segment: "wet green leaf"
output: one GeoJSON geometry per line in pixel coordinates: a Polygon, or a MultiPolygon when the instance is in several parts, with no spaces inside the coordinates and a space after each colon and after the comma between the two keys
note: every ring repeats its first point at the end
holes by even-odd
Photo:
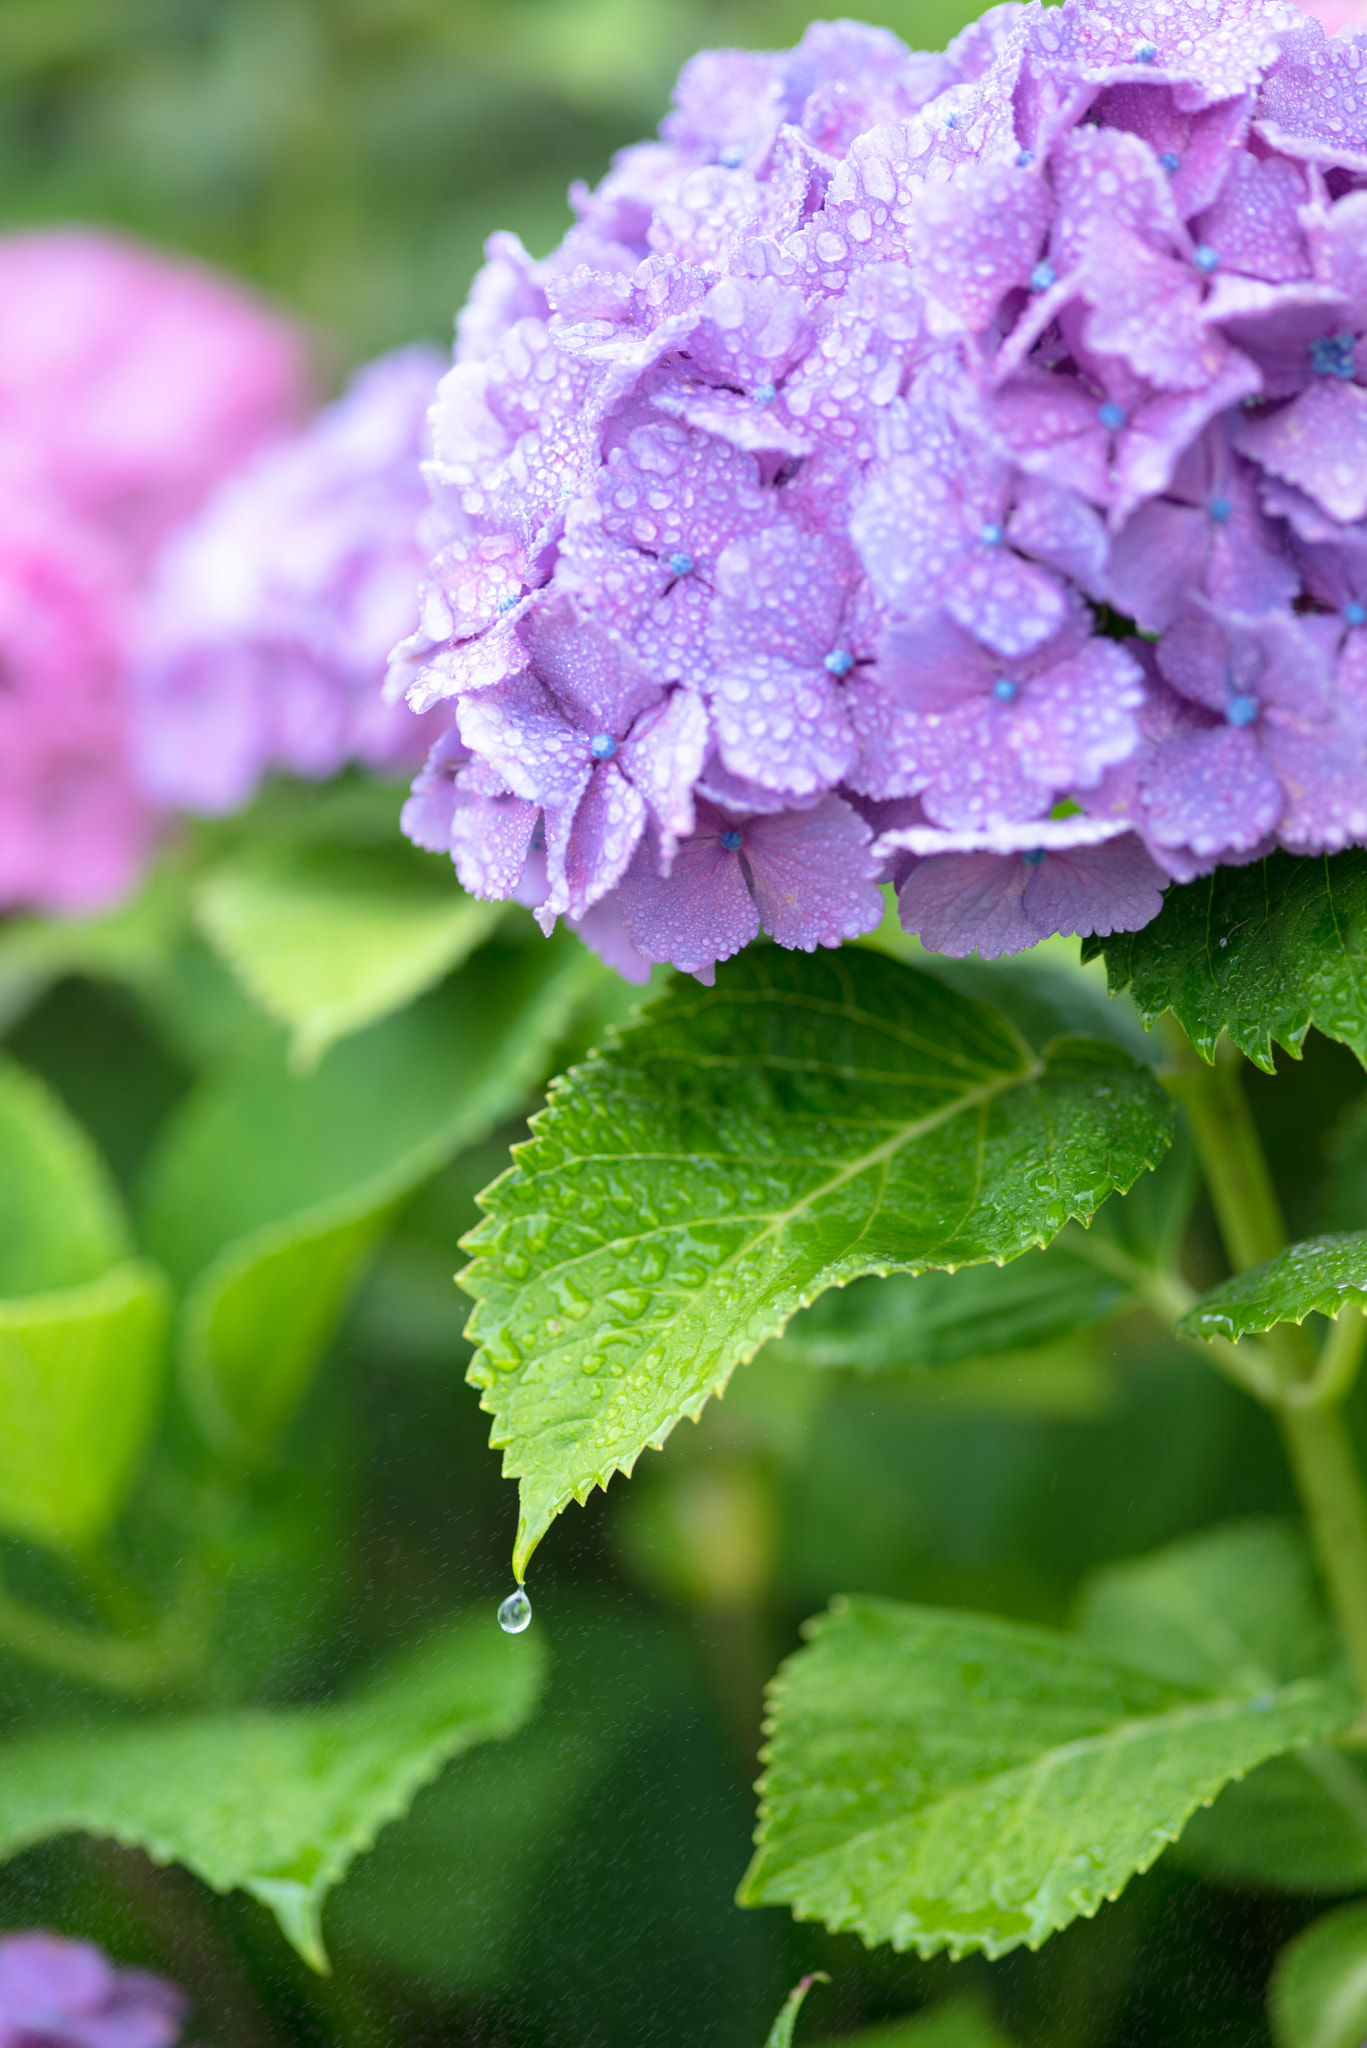
{"type": "Polygon", "coordinates": [[[1168,889],[1161,914],[1142,930],[1084,942],[1084,956],[1104,955],[1111,989],[1127,990],[1147,1025],[1171,1008],[1196,1048],[1210,1060],[1222,1031],[1257,1065],[1272,1072],[1274,1042],[1296,1055],[1311,1025],[1348,1045],[1367,1065],[1367,852],[1354,848],[1332,857],[1295,857],[1280,851],[1246,867],[1223,867],[1197,882],[1168,889]]]}
{"type": "Polygon", "coordinates": [[[1285,1323],[1301,1324],[1311,1312],[1334,1318],[1346,1307],[1367,1307],[1367,1231],[1322,1236],[1289,1246],[1274,1257],[1231,1278],[1211,1290],[1184,1315],[1178,1327],[1187,1335],[1208,1339],[1222,1336],[1232,1340],[1285,1323]]]}
{"type": "Polygon", "coordinates": [[[130,1251],[126,1223],[108,1172],[83,1132],[44,1083],[12,1061],[0,1059],[0,1297],[27,1295],[70,1287],[98,1278],[130,1251]]]}
{"type": "Polygon", "coordinates": [[[511,1642],[486,1611],[460,1619],[380,1669],[365,1688],[339,1703],[290,1709],[247,1708],[118,1723],[81,1724],[14,1738],[0,1748],[0,1856],[58,1835],[80,1830],[144,1849],[156,1862],[180,1862],[217,1890],[244,1889],[267,1905],[298,1952],[317,1970],[327,1967],[320,1926],[321,1902],[354,1860],[451,1758],[474,1744],[511,1735],[529,1716],[540,1688],[544,1661],[535,1640],[511,1642]]]}
{"type": "Polygon", "coordinates": [[[1170,1142],[1171,1114],[1150,1074],[1116,1046],[1068,1037],[1037,1054],[998,1013],[874,952],[852,949],[832,959],[756,951],[719,968],[715,989],[677,982],[605,1051],[557,1082],[513,1168],[482,1199],[489,1214],[465,1242],[478,1255],[461,1280],[479,1304],[467,1330],[483,1347],[470,1372],[495,1420],[491,1438],[522,1485],[522,1519],[514,1560],[519,1573],[557,1512],[611,1478],[724,1387],[732,1370],[824,1289],[866,1274],[946,1268],[1012,1257],[1047,1240],[1160,1159],[1170,1142]]]}
{"type": "Polygon", "coordinates": [[[1251,1693],[1167,1683],[1097,1653],[1082,1639],[985,1617],[864,1598],[839,1601],[808,1628],[809,1644],[784,1665],[771,1692],[771,1728],[755,1858],[741,1890],[743,1904],[787,1904],[797,1916],[922,1954],[1006,1951],[1036,1945],[1080,1915],[1088,1915],[1154,1861],[1200,1804],[1267,1756],[1326,1737],[1352,1719],[1352,1688],[1330,1680],[1304,1679],[1251,1693]]]}
{"type": "Polygon", "coordinates": [[[1279,1954],[1269,1990],[1269,2013],[1276,2048],[1358,2048],[1367,2034],[1367,1903],[1354,1903],[1327,1914],[1303,1930],[1279,1954]]]}

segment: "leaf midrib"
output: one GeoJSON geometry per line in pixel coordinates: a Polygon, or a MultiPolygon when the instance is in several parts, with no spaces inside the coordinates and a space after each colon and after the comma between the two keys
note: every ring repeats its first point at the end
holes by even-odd
{"type": "MultiPolygon", "coordinates": [[[[886,1140],[850,1161],[784,1210],[753,1213],[748,1220],[766,1226],[748,1235],[713,1271],[691,1298],[696,1303],[735,1260],[778,1234],[805,1212],[838,1190],[960,1114],[982,1107],[1011,1088],[1032,1086],[1048,1069],[1042,1057],[1034,1056],[1029,1066],[968,1091],[923,1117],[898,1127],[886,1140]]],[[[540,1270],[537,1287],[599,1255],[611,1244],[622,1246],[647,1242],[705,1223],[740,1228],[746,1218],[701,1217],[659,1226],[636,1236],[599,1240],[587,1250],[540,1270]]],[[[625,1161],[650,1159],[677,1164],[677,1154],[614,1153],[574,1155],[576,1166],[597,1160],[619,1166],[625,1161]]],[[[882,1193],[863,1224],[863,1236],[882,1209],[882,1193]]],[[[981,1144],[978,1170],[969,1207],[976,1198],[981,1176],[981,1144]]]]}
{"type": "MultiPolygon", "coordinates": [[[[1199,1700],[1164,1713],[1110,1724],[1105,1730],[1052,1747],[1028,1762],[957,1787],[876,1825],[844,1837],[837,1848],[784,1864],[783,1875],[812,1869],[892,1835],[925,1816],[939,1819],[991,1790],[1019,1785],[1023,1796],[1013,1803],[1010,1819],[1013,1828],[1026,1804],[1026,1794],[1037,1797],[1049,1775],[1058,1767],[1092,1756],[1115,1756],[1132,1744],[1202,1725],[1244,1717],[1249,1710],[1247,1697],[1199,1700]]],[[[1303,1679],[1277,1689],[1273,1709],[1292,1706],[1327,1689],[1323,1680],[1303,1679]]],[[[783,1768],[777,1756],[771,1768],[776,1773],[783,1768]]],[[[767,1826],[760,1850],[769,1847],[767,1826]]]]}

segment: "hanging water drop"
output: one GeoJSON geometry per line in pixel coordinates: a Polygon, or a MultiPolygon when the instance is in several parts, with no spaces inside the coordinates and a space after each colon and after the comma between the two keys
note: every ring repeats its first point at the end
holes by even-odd
{"type": "Polygon", "coordinates": [[[532,1621],[532,1605],[524,1588],[519,1586],[502,1601],[497,1611],[498,1623],[505,1633],[516,1635],[525,1631],[532,1621]]]}

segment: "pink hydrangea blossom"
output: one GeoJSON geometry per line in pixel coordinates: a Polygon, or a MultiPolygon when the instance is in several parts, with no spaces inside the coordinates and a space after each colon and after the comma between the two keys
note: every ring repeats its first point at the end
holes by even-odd
{"type": "Polygon", "coordinates": [[[1334,36],[1287,0],[1070,0],[1046,10],[1005,0],[938,54],[911,53],[884,29],[815,23],[792,52],[706,52],[687,65],[659,139],[623,152],[552,256],[536,262],[507,234],[492,239],[433,412],[433,547],[419,628],[396,653],[390,689],[424,709],[445,700],[451,720],[407,813],[413,836],[451,852],[466,886],[600,926],[617,953],[703,975],[763,930],[784,946],[836,945],[874,921],[877,878],[894,883],[904,923],[941,951],[1001,953],[1058,933],[1133,930],[1156,914],[1166,884],[1281,846],[1307,854],[1367,841],[1367,27],[1334,36]]]}
{"type": "Polygon", "coordinates": [[[423,756],[438,726],[379,694],[388,649],[415,617],[415,587],[423,558],[417,530],[427,499],[419,469],[426,412],[442,366],[424,347],[382,357],[358,375],[346,395],[287,443],[271,448],[226,481],[198,517],[171,536],[154,567],[134,674],[134,743],[139,782],[150,802],[203,813],[236,810],[272,769],[319,779],[353,760],[377,769],[410,767],[423,756]]]}
{"type": "Polygon", "coordinates": [[[146,1971],[116,1968],[95,1945],[37,1930],[0,1935],[0,2048],[126,2048],[169,2048],[178,2038],[189,2003],[178,1987],[146,1971]]]}
{"type": "Polygon", "coordinates": [[[0,240],[0,442],[19,445],[55,499],[95,524],[135,562],[142,562],[170,529],[197,507],[223,475],[296,424],[307,404],[303,357],[298,330],[260,305],[244,288],[183,259],[174,259],[101,231],[66,228],[15,234],[0,240]]]}

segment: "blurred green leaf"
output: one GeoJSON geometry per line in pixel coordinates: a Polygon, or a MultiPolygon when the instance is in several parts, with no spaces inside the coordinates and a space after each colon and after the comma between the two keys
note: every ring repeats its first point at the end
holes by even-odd
{"type": "Polygon", "coordinates": [[[245,857],[220,865],[198,886],[197,913],[202,930],[263,1009],[292,1032],[292,1064],[307,1072],[333,1043],[403,1007],[458,966],[489,937],[506,913],[505,905],[468,897],[420,856],[400,851],[332,847],[245,857]]]}
{"type": "Polygon", "coordinates": [[[464,1242],[478,1255],[461,1280],[478,1305],[466,1332],[484,1348],[469,1372],[494,1420],[491,1440],[522,1484],[522,1518],[514,1557],[517,1574],[560,1509],[606,1482],[724,1387],[732,1371],[823,1289],[863,1275],[1007,1259],[1050,1238],[1163,1157],[1173,1120],[1153,1078],[1117,1048],[1089,1039],[1065,1039],[1036,1056],[1004,1017],[872,951],[852,949],[832,961],[759,951],[724,965],[710,991],[678,982],[603,1051],[556,1083],[512,1169],[483,1197],[488,1216],[464,1242]]]}
{"type": "Polygon", "coordinates": [[[1358,2048],[1367,2034],[1367,1902],[1343,1906],[1312,1923],[1279,1953],[1269,1989],[1269,2014],[1276,2048],[1358,2048]]]}
{"type": "Polygon", "coordinates": [[[0,925],[0,1028],[8,1028],[54,980],[73,974],[120,982],[143,991],[155,985],[165,971],[169,955],[184,929],[188,909],[183,875],[170,863],[152,873],[144,887],[128,903],[97,917],[72,919],[12,918],[0,925]]]}
{"type": "Polygon", "coordinates": [[[1223,1282],[1203,1296],[1182,1318],[1178,1328],[1196,1338],[1226,1337],[1233,1340],[1286,1323],[1301,1324],[1309,1313],[1318,1313],[1333,1319],[1346,1307],[1367,1307],[1367,1230],[1345,1234],[1327,1235],[1290,1245],[1274,1257],[1223,1282]]]}
{"type": "Polygon", "coordinates": [[[1248,866],[1220,867],[1202,880],[1168,889],[1161,913],[1141,931],[1083,942],[1086,957],[1104,955],[1111,988],[1129,993],[1147,1025],[1171,1008],[1194,1045],[1209,1060],[1223,1031],[1258,1067],[1274,1072],[1274,1042],[1296,1056],[1311,1025],[1346,1044],[1367,1064],[1367,853],[1355,847],[1331,858],[1293,856],[1281,851],[1248,866]]]}
{"type": "Polygon", "coordinates": [[[44,1293],[97,1279],[130,1250],[123,1213],[109,1175],[84,1134],[42,1082],[12,1061],[0,1059],[0,1297],[44,1293]]]}
{"type": "Polygon", "coordinates": [[[14,1739],[0,1747],[0,1856],[77,1829],[144,1849],[157,1862],[179,1861],[218,1891],[242,1888],[269,1906],[290,1942],[314,1969],[327,1969],[320,1924],[322,1900],[387,1823],[405,1812],[418,1788],[432,1780],[449,1759],[476,1743],[508,1737],[528,1718],[541,1687],[544,1659],[535,1639],[512,1643],[485,1612],[458,1620],[380,1668],[362,1689],[339,1703],[290,1709],[248,1709],[143,1720],[135,1724],[78,1724],[14,1739]]]}
{"type": "Polygon", "coordinates": [[[119,1266],[98,1280],[66,1290],[0,1302],[0,1525],[22,1536],[58,1548],[83,1548],[99,1538],[121,1510],[156,1417],[164,1369],[169,1303],[166,1281],[156,1268],[139,1261],[119,1266]]]}
{"type": "Polygon", "coordinates": [[[1095,1651],[1169,1683],[1211,1690],[1256,1691],[1331,1672],[1336,1659],[1335,1641],[1306,1544],[1298,1531],[1275,1521],[1238,1524],[1179,1541],[1146,1558],[1109,1567],[1089,1577],[1080,1600],[1079,1628],[1095,1651]]]}
{"type": "Polygon", "coordinates": [[[459,1149],[478,1140],[522,1105],[583,994],[605,970],[570,935],[548,942],[488,948],[477,962],[407,1009],[334,1047],[309,1077],[294,1075],[277,1045],[206,1081],[171,1124],[151,1166],[144,1212],[146,1240],[185,1291],[183,1369],[200,1423],[220,1447],[247,1454],[271,1450],[294,1411],[369,1251],[396,1203],[459,1149]]]}
{"type": "Polygon", "coordinates": [[[771,1689],[772,1736],[762,1788],[758,1851],[740,1891],[743,1904],[787,1904],[795,1914],[924,1955],[1032,1947],[1119,1891],[1178,1835],[1191,1813],[1230,1780],[1269,1756],[1335,1732],[1352,1718],[1355,1701],[1348,1685],[1312,1678],[1249,1694],[1167,1684],[1094,1653],[1082,1639],[990,1618],[865,1598],[842,1600],[809,1626],[809,1644],[786,1663],[771,1689]]]}

